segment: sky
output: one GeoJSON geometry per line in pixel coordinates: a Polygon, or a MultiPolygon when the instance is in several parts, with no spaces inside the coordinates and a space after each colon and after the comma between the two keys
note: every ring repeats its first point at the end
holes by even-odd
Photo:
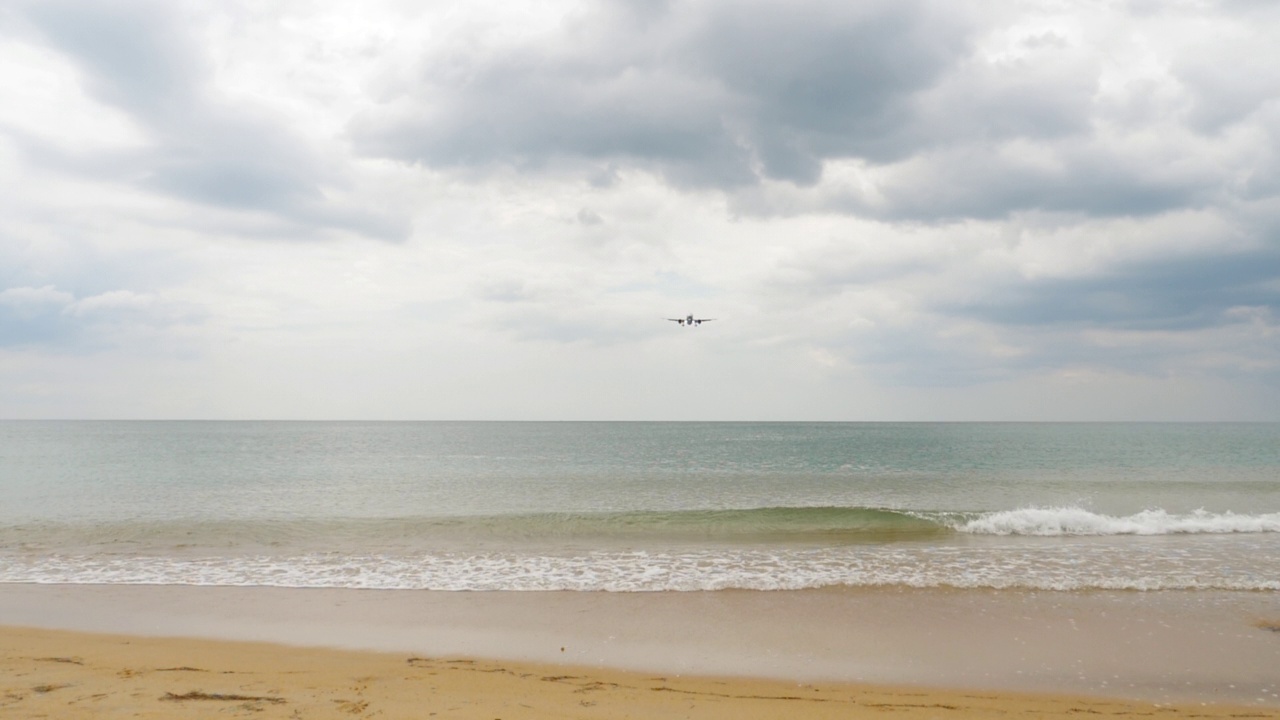
{"type": "Polygon", "coordinates": [[[540,2],[5,0],[0,10],[0,418],[503,420],[1280,420],[1280,4],[1266,0],[945,0],[544,0],[540,2]],[[690,314],[714,320],[694,328],[666,320],[690,314]]]}

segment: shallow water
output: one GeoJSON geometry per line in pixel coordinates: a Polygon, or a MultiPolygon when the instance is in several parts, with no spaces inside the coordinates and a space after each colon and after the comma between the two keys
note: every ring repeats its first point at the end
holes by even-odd
{"type": "Polygon", "coordinates": [[[887,586],[1044,589],[1280,590],[1280,424],[500,423],[85,422],[0,421],[0,582],[251,585],[406,589],[632,591],[887,586]]]}

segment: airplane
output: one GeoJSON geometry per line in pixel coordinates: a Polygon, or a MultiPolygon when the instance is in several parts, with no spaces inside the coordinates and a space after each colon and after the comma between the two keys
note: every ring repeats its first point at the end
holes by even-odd
{"type": "Polygon", "coordinates": [[[714,318],[696,318],[691,314],[684,318],[667,318],[667,320],[676,322],[682,326],[694,326],[699,325],[704,322],[715,320],[714,318]]]}

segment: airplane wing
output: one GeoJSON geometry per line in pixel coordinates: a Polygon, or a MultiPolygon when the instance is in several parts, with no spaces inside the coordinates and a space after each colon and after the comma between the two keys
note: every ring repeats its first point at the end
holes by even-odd
{"type": "Polygon", "coordinates": [[[695,322],[699,323],[712,321],[716,319],[714,318],[701,318],[699,319],[695,319],[695,322]]]}
{"type": "Polygon", "coordinates": [[[668,321],[673,321],[681,323],[683,323],[685,319],[683,318],[667,318],[668,321]]]}

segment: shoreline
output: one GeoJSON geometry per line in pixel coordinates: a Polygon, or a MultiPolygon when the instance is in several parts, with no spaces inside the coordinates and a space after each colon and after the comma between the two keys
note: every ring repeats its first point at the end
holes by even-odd
{"type": "Polygon", "coordinates": [[[451,592],[250,587],[0,584],[0,622],[7,626],[127,636],[266,643],[283,646],[475,659],[620,672],[746,679],[757,682],[861,684],[1005,693],[1044,693],[1154,703],[1228,703],[1280,710],[1280,634],[1267,625],[1280,620],[1280,597],[1273,593],[1205,591],[1112,591],[1068,592],[886,588],[843,588],[769,592],[732,590],[688,593],[451,592]]]}
{"type": "Polygon", "coordinates": [[[217,640],[126,636],[0,626],[0,710],[26,717],[57,717],[70,719],[206,717],[211,712],[258,718],[446,717],[460,720],[580,718],[696,718],[722,720],[757,717],[836,718],[875,718],[994,717],[1016,713],[1066,719],[1083,713],[1125,717],[1159,715],[1170,718],[1280,718],[1280,709],[1201,703],[1163,704],[1060,694],[1042,694],[841,683],[813,683],[733,677],[661,675],[605,668],[345,650],[217,640]]]}

